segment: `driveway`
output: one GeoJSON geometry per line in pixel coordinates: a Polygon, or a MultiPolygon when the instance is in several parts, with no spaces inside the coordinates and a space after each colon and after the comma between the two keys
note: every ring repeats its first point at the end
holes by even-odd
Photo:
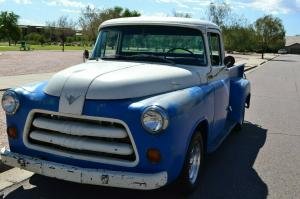
{"type": "Polygon", "coordinates": [[[59,51],[9,51],[5,52],[1,52],[0,59],[0,76],[11,76],[28,74],[32,74],[47,73],[56,72],[70,66],[81,63],[83,62],[82,51],[67,51],[63,52],[59,51]]]}

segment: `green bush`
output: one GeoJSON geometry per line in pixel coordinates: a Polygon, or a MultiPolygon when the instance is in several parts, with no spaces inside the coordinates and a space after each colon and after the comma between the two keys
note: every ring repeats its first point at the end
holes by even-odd
{"type": "Polygon", "coordinates": [[[37,44],[43,45],[46,41],[45,36],[38,33],[31,33],[27,35],[24,38],[27,43],[38,45],[37,44]]]}

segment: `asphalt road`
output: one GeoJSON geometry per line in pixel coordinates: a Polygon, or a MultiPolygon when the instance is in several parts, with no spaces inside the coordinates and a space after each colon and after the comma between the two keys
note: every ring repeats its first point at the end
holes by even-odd
{"type": "MultiPolygon", "coordinates": [[[[300,56],[292,55],[283,55],[267,63],[255,70],[250,72],[247,76],[252,81],[252,94],[251,107],[246,113],[246,124],[241,132],[232,132],[218,150],[206,158],[202,183],[194,194],[193,194],[187,198],[239,198],[245,199],[274,198],[300,198],[300,56]]],[[[180,197],[173,188],[165,190],[147,192],[107,188],[77,184],[48,178],[37,175],[34,176],[20,185],[16,186],[5,192],[5,198],[11,199],[12,198],[46,198],[125,198],[186,198],[188,197],[180,197]]]]}

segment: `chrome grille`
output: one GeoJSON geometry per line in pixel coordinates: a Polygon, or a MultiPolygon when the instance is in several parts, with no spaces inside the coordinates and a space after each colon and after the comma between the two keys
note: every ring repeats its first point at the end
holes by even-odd
{"type": "Polygon", "coordinates": [[[132,165],[137,162],[136,150],[133,144],[131,134],[129,134],[129,130],[122,121],[104,118],[86,117],[71,117],[53,112],[49,113],[41,112],[35,112],[29,115],[30,118],[27,121],[27,130],[25,138],[25,143],[30,148],[78,159],[122,165],[132,165]]]}

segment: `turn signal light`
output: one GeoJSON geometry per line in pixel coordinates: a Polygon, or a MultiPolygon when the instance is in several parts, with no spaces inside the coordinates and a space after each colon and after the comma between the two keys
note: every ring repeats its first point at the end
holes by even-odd
{"type": "Polygon", "coordinates": [[[150,162],[153,163],[159,163],[161,160],[161,155],[159,150],[155,149],[148,149],[147,153],[147,157],[150,162]]]}
{"type": "Polygon", "coordinates": [[[8,127],[7,130],[7,134],[9,138],[16,139],[17,137],[17,129],[14,127],[8,127]]]}

